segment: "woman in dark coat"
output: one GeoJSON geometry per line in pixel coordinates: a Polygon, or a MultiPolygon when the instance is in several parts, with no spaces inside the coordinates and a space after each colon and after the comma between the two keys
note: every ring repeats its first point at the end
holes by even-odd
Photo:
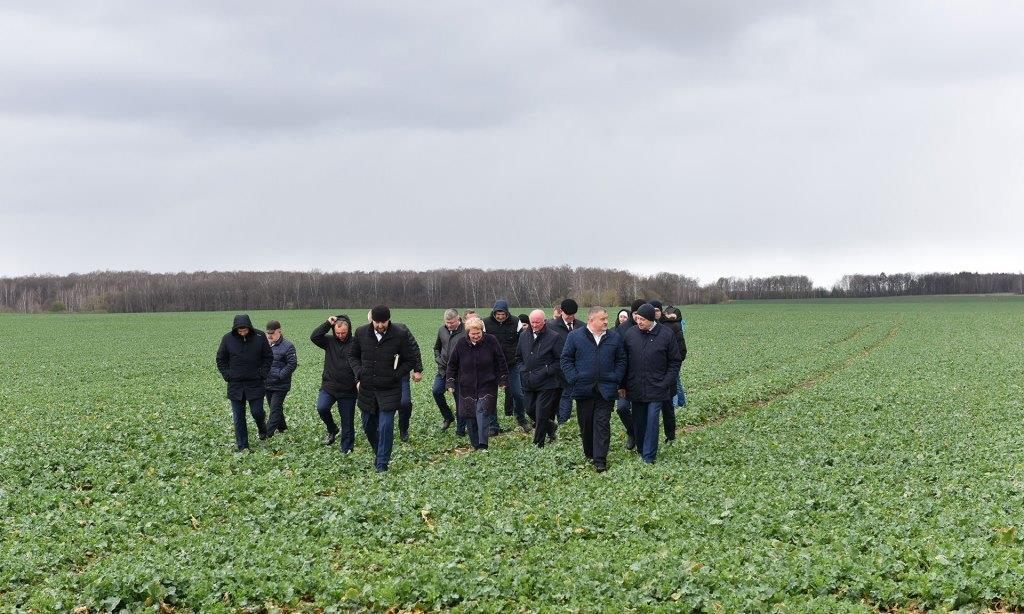
{"type": "Polygon", "coordinates": [[[507,387],[508,375],[507,362],[500,343],[493,335],[485,334],[483,320],[473,317],[464,324],[468,335],[457,342],[449,358],[446,373],[446,387],[454,394],[458,389],[457,407],[458,417],[466,419],[471,443],[476,450],[485,450],[488,446],[488,432],[492,417],[497,411],[497,389],[507,387]]]}

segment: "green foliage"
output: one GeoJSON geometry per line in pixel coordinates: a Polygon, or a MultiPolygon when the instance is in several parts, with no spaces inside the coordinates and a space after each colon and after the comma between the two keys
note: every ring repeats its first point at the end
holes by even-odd
{"type": "MultiPolygon", "coordinates": [[[[234,454],[230,412],[213,359],[220,336],[230,327],[231,313],[116,315],[0,315],[0,369],[6,376],[0,394],[0,609],[69,610],[155,609],[161,604],[201,611],[283,607],[300,610],[614,610],[841,611],[845,610],[1023,608],[1024,462],[1020,451],[1024,362],[1020,339],[1021,301],[1008,298],[739,303],[685,309],[690,355],[683,368],[691,405],[680,411],[680,441],[660,450],[658,464],[646,467],[624,449],[622,427],[614,417],[609,472],[596,475],[584,461],[573,422],[560,430],[557,444],[536,451],[523,434],[500,435],[487,453],[463,453],[464,440],[435,431],[440,420],[430,394],[432,340],[442,313],[396,310],[394,318],[411,326],[424,350],[425,381],[415,385],[412,442],[397,442],[391,472],[374,474],[370,450],[359,430],[354,455],[318,445],[323,429],[314,409],[323,357],[307,336],[332,311],[253,312],[254,322],[277,318],[298,349],[300,364],[286,408],[290,430],[244,455],[234,454]]],[[[362,322],[365,310],[349,310],[354,322],[362,322]]]]}

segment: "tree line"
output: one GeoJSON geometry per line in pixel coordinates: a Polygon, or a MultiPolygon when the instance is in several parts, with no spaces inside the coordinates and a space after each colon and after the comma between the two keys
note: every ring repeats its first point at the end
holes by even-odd
{"type": "Polygon", "coordinates": [[[501,297],[518,306],[550,306],[569,296],[582,304],[627,305],[637,298],[658,299],[668,304],[713,304],[731,300],[863,297],[945,294],[1023,293],[1024,275],[1017,273],[954,273],[846,275],[831,289],[815,287],[807,276],[729,277],[702,286],[695,278],[666,272],[645,276],[622,270],[563,266],[526,269],[438,269],[426,271],[386,271],[324,272],[256,271],[155,273],[140,271],[103,271],[62,276],[44,275],[0,278],[0,311],[28,313],[45,312],[117,312],[218,311],[253,309],[328,309],[342,307],[367,307],[378,304],[412,308],[486,307],[501,297]]]}

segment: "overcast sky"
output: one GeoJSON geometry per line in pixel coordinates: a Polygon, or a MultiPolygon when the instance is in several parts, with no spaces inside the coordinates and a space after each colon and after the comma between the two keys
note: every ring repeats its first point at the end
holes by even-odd
{"type": "Polygon", "coordinates": [[[125,270],[326,270],[583,265],[681,273],[709,282],[720,276],[804,273],[826,286],[845,273],[955,270],[1020,271],[1024,265],[1024,2],[897,1],[517,2],[72,2],[5,3],[0,10],[0,275],[125,270]]]}

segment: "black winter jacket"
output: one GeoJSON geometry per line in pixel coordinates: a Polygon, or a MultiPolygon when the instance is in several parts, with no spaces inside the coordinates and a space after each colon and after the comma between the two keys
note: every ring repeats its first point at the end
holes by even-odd
{"type": "Polygon", "coordinates": [[[349,362],[362,390],[372,392],[400,390],[401,382],[418,366],[422,370],[421,358],[418,351],[418,347],[411,333],[405,326],[392,322],[383,335],[381,341],[377,340],[372,324],[366,324],[356,329],[349,362]]]}
{"type": "Polygon", "coordinates": [[[626,391],[628,400],[644,402],[668,400],[674,393],[682,360],[680,344],[675,338],[675,333],[668,327],[658,324],[650,331],[644,331],[637,325],[626,330],[624,337],[627,359],[626,391]]]}
{"type": "MultiPolygon", "coordinates": [[[[546,328],[550,328],[564,338],[568,335],[570,331],[562,318],[554,318],[547,321],[546,328]]],[[[577,330],[586,327],[586,322],[577,318],[573,321],[573,330],[577,330]]]]}
{"type": "Polygon", "coordinates": [[[223,336],[216,356],[216,365],[227,385],[227,398],[234,400],[250,400],[261,399],[265,393],[265,380],[273,361],[273,353],[264,333],[254,328],[247,315],[235,315],[232,331],[223,336]],[[245,326],[251,330],[246,337],[239,336],[237,329],[245,326]]]}
{"type": "Polygon", "coordinates": [[[353,344],[353,332],[350,319],[343,315],[338,318],[349,323],[349,334],[343,342],[335,337],[332,324],[325,322],[312,331],[310,339],[313,343],[325,351],[324,364],[322,376],[322,389],[337,398],[345,397],[350,398],[356,396],[356,379],[349,360],[353,344]]]}
{"type": "Polygon", "coordinates": [[[533,391],[562,388],[563,384],[563,378],[561,369],[560,360],[565,338],[552,330],[547,324],[538,334],[536,341],[532,330],[525,330],[520,334],[516,354],[516,359],[521,365],[521,380],[524,391],[533,391]]]}

